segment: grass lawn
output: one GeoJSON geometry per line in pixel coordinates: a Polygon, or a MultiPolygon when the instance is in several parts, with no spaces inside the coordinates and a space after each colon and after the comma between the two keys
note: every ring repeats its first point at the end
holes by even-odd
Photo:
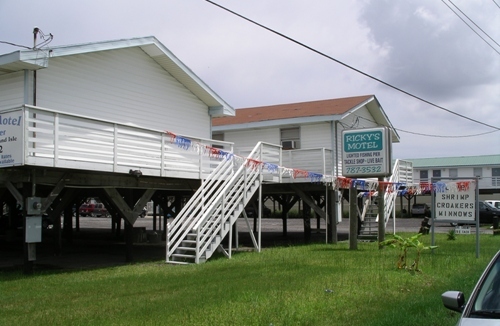
{"type": "MultiPolygon", "coordinates": [[[[459,315],[442,307],[440,295],[447,290],[463,290],[467,298],[485,266],[499,248],[500,236],[480,235],[480,258],[475,258],[475,235],[458,235],[455,241],[448,241],[446,234],[436,234],[436,244],[440,247],[433,252],[425,251],[420,262],[421,274],[395,268],[399,250],[388,248],[379,250],[376,243],[359,243],[358,250],[349,250],[348,243],[302,245],[264,249],[262,253],[246,252],[233,253],[233,259],[215,258],[202,265],[168,265],[161,261],[109,268],[68,272],[54,271],[40,272],[27,277],[18,272],[0,272],[0,325],[275,325],[455,325],[459,315]]],[[[431,235],[425,235],[420,240],[429,245],[431,235]]],[[[409,250],[409,258],[413,260],[415,252],[409,250]]],[[[412,234],[399,234],[406,238],[412,234]]]]}

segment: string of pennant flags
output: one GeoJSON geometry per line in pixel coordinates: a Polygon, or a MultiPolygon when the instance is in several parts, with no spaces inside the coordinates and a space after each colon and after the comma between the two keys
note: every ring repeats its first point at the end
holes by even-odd
{"type": "Polygon", "coordinates": [[[417,184],[410,184],[398,182],[381,181],[368,179],[359,179],[329,175],[297,169],[284,167],[273,163],[269,163],[250,158],[240,156],[230,152],[225,151],[221,149],[209,146],[175,134],[171,132],[166,131],[171,143],[184,150],[192,150],[210,157],[218,159],[235,160],[239,165],[244,164],[249,168],[256,170],[261,168],[267,172],[295,179],[300,178],[308,178],[313,183],[331,184],[337,189],[349,189],[351,185],[359,190],[363,190],[365,196],[370,196],[380,190],[391,193],[396,191],[398,196],[415,195],[434,192],[441,193],[467,192],[475,188],[475,184],[474,180],[438,182],[433,183],[429,182],[421,182],[417,184]]]}

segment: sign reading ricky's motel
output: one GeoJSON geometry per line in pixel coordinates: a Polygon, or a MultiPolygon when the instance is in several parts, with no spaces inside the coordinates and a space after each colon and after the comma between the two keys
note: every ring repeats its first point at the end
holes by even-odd
{"type": "Polygon", "coordinates": [[[389,176],[391,173],[391,139],[389,129],[385,127],[377,127],[377,128],[346,130],[342,130],[342,148],[343,176],[348,177],[378,177],[389,176]]]}

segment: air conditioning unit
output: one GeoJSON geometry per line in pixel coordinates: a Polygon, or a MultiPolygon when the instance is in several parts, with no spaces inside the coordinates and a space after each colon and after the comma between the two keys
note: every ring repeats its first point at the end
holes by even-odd
{"type": "Polygon", "coordinates": [[[282,141],[281,144],[283,149],[294,149],[296,148],[295,143],[295,141],[282,141]]]}

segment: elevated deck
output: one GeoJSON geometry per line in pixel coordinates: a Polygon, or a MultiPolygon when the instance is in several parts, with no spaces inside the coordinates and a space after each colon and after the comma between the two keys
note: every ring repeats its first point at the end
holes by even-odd
{"type": "Polygon", "coordinates": [[[204,179],[223,158],[221,155],[206,155],[211,148],[217,148],[230,153],[233,151],[232,144],[218,141],[177,135],[175,143],[170,142],[173,135],[163,131],[145,129],[138,126],[126,125],[95,118],[68,114],[52,110],[25,105],[21,107],[1,112],[0,127],[2,154],[0,162],[0,168],[24,165],[43,167],[121,173],[135,172],[145,176],[150,176],[193,179],[204,179]]]}

